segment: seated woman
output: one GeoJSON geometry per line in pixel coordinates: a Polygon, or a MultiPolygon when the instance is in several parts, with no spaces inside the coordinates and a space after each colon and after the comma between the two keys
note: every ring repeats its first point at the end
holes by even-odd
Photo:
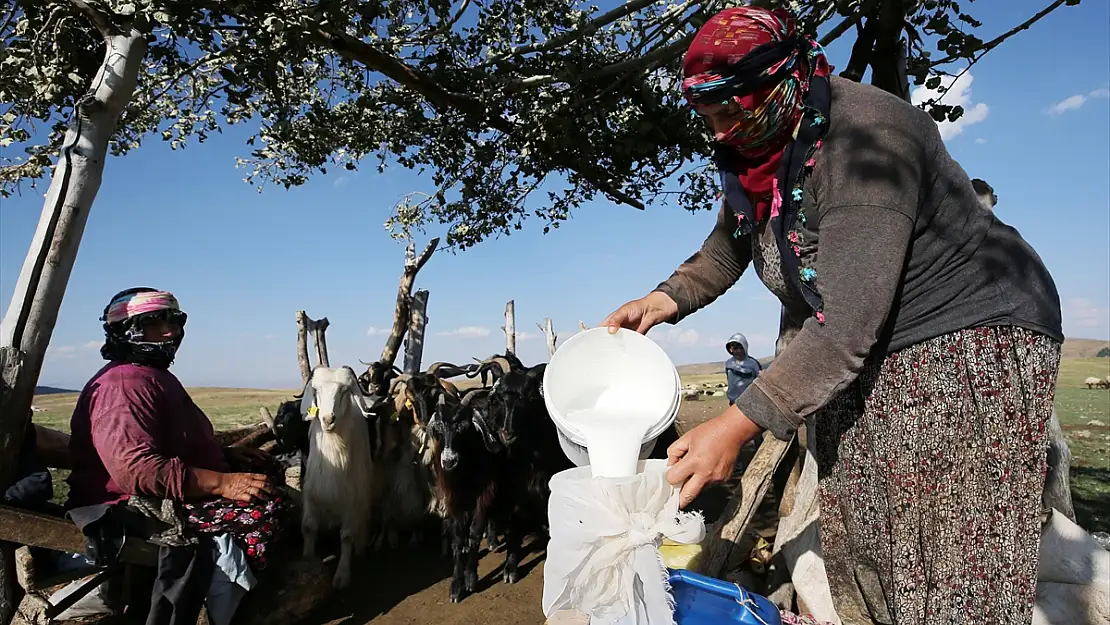
{"type": "Polygon", "coordinates": [[[205,571],[186,582],[209,585],[209,614],[217,622],[228,620],[243,595],[254,583],[253,573],[267,565],[267,547],[276,535],[285,506],[273,479],[282,473],[267,455],[257,450],[219,447],[210,420],[194,403],[177,378],[168,370],[182,341],[187,317],[171,293],[148,288],[131,288],[114,296],[103,313],[106,340],[100,354],[109,362],[85,385],[72,416],[70,449],[73,461],[67,510],[81,527],[120,506],[161,522],[157,542],[163,545],[149,622],[166,622],[155,613],[173,613],[174,620],[201,607],[196,593],[174,593],[169,589],[184,578],[205,571]],[[213,610],[213,580],[241,587],[221,590],[222,609],[213,610]],[[171,549],[206,544],[210,549],[171,549]],[[194,595],[190,602],[181,595],[194,595]]]}

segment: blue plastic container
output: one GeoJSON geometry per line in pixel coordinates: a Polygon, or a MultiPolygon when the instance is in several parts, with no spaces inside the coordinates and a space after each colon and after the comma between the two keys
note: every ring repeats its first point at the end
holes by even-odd
{"type": "Polygon", "coordinates": [[[669,577],[672,594],[676,602],[675,620],[678,625],[781,625],[780,613],[776,606],[766,598],[748,591],[738,585],[685,570],[671,570],[669,577]]]}

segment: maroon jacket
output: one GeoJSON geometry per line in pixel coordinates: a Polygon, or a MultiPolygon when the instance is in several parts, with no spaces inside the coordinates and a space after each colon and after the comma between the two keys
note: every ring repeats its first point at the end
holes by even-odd
{"type": "Polygon", "coordinates": [[[73,460],[73,469],[68,479],[70,490],[67,508],[118,502],[133,494],[185,500],[186,468],[201,468],[216,471],[228,471],[228,466],[222,450],[216,442],[211,422],[193,402],[178,379],[168,370],[110,361],[84,387],[72,416],[70,448],[73,460]]]}

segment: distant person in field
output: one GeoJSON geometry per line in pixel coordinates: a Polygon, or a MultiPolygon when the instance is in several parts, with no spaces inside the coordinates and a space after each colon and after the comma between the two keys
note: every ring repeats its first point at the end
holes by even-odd
{"type": "Polygon", "coordinates": [[[1041,501],[1046,472],[1046,426],[1051,416],[1062,340],[1060,296],[1049,272],[1029,243],[991,211],[979,210],[979,194],[963,168],[951,157],[935,122],[925,111],[879,88],[834,76],[822,48],[804,33],[788,10],[740,6],[717,12],[696,32],[682,62],[681,91],[692,111],[705,125],[721,186],[718,220],[699,249],[649,295],[622,305],[601,324],[646,332],[658,323],[680,321],[724,295],[750,267],[783,305],[785,330],[798,332],[743,394],[720,415],[688,431],[668,449],[668,481],[681,487],[681,506],[687,506],[705,485],[729,479],[740,448],[765,431],[786,442],[803,423],[814,438],[820,481],[820,542],[833,600],[842,622],[929,625],[945,623],[1030,623],[1036,597],[1041,501]]]}
{"type": "MultiPolygon", "coordinates": [[[[70,448],[73,460],[67,509],[79,526],[101,521],[114,508],[123,508],[109,518],[151,517],[182,530],[177,540],[199,535],[209,537],[202,544],[224,549],[218,554],[260,570],[267,562],[267,548],[279,529],[286,506],[274,483],[281,470],[266,453],[253,449],[222,448],[216,443],[213,426],[169,369],[182,342],[187,318],[172,293],[142,287],[125,290],[113,296],[101,317],[106,338],[100,354],[109,362],[84,386],[72,416],[70,448]],[[229,535],[231,542],[212,541],[229,535]]],[[[233,600],[221,610],[208,610],[223,625],[247,590],[234,583],[233,600]]],[[[186,570],[173,555],[159,564],[159,575],[186,570]]],[[[155,600],[152,610],[199,610],[200,606],[167,606],[155,600]]],[[[188,580],[208,587],[210,580],[188,580]]]]}
{"type": "Polygon", "coordinates": [[[987,210],[992,211],[997,204],[998,200],[997,196],[994,191],[993,187],[984,180],[976,178],[971,181],[980,204],[987,210]]]}
{"type": "Polygon", "coordinates": [[[726,349],[731,356],[725,363],[725,369],[727,381],[727,395],[730,406],[734,404],[746,388],[754,381],[761,371],[761,366],[757,360],[748,355],[748,341],[742,333],[736,333],[727,340],[726,349]]]}

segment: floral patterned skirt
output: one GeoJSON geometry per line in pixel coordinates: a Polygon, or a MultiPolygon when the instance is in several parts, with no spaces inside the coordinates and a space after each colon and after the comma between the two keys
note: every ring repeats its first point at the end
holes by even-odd
{"type": "Polygon", "coordinates": [[[894,353],[879,364],[867,367],[857,380],[816,416],[816,428],[820,489],[822,550],[835,605],[844,625],[867,624],[925,625],[1030,622],[1035,599],[1040,531],[1041,496],[1046,472],[1046,426],[1052,410],[1061,345],[1045,335],[1009,326],[973,328],[945,335],[894,353]]]}
{"type": "Polygon", "coordinates": [[[268,562],[268,548],[279,535],[289,506],[283,495],[276,495],[266,501],[246,503],[225,499],[183,504],[187,527],[194,532],[212,534],[230,534],[244,551],[254,571],[259,572],[265,568],[268,562]]]}

